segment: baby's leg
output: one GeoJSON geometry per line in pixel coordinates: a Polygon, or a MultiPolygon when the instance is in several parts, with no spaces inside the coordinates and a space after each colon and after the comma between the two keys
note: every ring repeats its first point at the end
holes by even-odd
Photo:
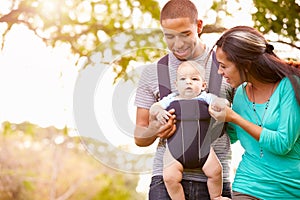
{"type": "Polygon", "coordinates": [[[172,156],[168,148],[167,147],[164,156],[164,163],[163,176],[166,188],[168,192],[168,193],[172,200],[185,200],[183,188],[181,184],[182,176],[183,172],[183,168],[182,164],[172,157],[172,156]]]}
{"type": "Polygon", "coordinates": [[[207,184],[211,200],[212,199],[218,199],[218,197],[221,197],[223,184],[222,181],[222,166],[214,151],[212,147],[211,147],[209,156],[208,157],[202,169],[206,176],[208,177],[207,184]]]}

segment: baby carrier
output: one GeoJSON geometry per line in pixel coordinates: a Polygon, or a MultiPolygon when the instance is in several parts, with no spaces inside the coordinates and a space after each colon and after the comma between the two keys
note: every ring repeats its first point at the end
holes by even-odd
{"type": "MultiPolygon", "coordinates": [[[[173,101],[167,109],[168,110],[174,107],[176,118],[176,131],[174,135],[167,139],[167,144],[171,154],[178,161],[186,168],[192,169],[195,168],[202,168],[208,157],[211,143],[221,135],[223,126],[221,128],[214,126],[215,120],[210,117],[208,110],[208,104],[204,101],[192,99],[190,100],[179,100],[173,101]]],[[[170,82],[168,64],[168,54],[159,60],[157,67],[159,87],[160,97],[161,99],[171,93],[171,89],[170,82]]],[[[222,78],[217,72],[217,62],[213,51],[213,59],[210,78],[210,82],[215,84],[209,84],[209,92],[217,95],[219,94],[222,78]]]]}

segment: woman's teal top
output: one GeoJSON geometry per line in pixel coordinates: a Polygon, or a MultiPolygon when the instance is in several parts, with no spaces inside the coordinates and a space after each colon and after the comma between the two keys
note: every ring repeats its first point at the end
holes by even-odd
{"type": "Polygon", "coordinates": [[[256,140],[240,127],[230,122],[227,131],[233,144],[238,139],[245,150],[235,176],[232,188],[235,191],[251,195],[261,199],[271,200],[272,199],[300,199],[300,106],[296,100],[293,88],[288,78],[283,78],[270,98],[269,105],[263,104],[255,104],[256,114],[253,109],[253,104],[247,97],[245,89],[246,83],[238,87],[234,99],[232,109],[247,120],[255,124],[262,124],[263,129],[261,133],[259,141],[256,140]],[[261,121],[264,114],[263,121],[261,121]]]}

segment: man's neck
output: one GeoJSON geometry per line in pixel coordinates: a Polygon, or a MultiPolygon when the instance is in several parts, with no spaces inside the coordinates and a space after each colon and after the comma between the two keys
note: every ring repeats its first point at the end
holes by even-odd
{"type": "Polygon", "coordinates": [[[205,52],[206,46],[206,45],[199,40],[198,41],[197,48],[195,50],[193,58],[194,59],[201,56],[205,52]]]}

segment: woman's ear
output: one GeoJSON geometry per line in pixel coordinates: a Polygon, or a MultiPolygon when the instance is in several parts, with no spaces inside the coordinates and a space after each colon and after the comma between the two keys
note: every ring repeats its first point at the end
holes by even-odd
{"type": "Polygon", "coordinates": [[[241,76],[241,78],[245,81],[249,80],[249,76],[248,72],[250,71],[251,63],[251,61],[248,62],[243,65],[245,66],[242,72],[241,73],[242,78],[241,76]]]}

